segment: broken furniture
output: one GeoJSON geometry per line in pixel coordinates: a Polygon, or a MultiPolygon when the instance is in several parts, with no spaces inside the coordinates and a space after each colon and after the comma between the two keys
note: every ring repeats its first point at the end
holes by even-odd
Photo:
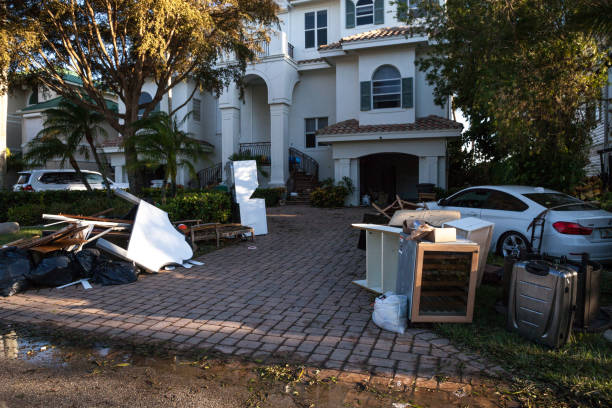
{"type": "Polygon", "coordinates": [[[205,224],[197,224],[190,227],[185,231],[190,237],[194,251],[197,247],[197,242],[202,241],[215,239],[217,248],[220,248],[220,240],[224,238],[232,238],[238,236],[246,236],[250,235],[252,241],[254,241],[255,232],[253,228],[239,224],[231,224],[209,223],[205,224]]]}
{"type": "Polygon", "coordinates": [[[266,215],[265,200],[260,198],[250,198],[259,185],[257,178],[257,165],[255,160],[248,160],[244,161],[232,161],[232,172],[233,176],[236,201],[239,207],[241,224],[251,226],[257,236],[267,234],[267,220],[266,215]]]}
{"type": "Polygon", "coordinates": [[[353,283],[376,293],[383,293],[389,291],[397,293],[398,252],[399,246],[399,236],[403,229],[395,227],[371,224],[352,224],[353,227],[365,231],[366,235],[366,280],[354,280],[353,283]]]}
{"type": "Polygon", "coordinates": [[[445,222],[442,226],[455,228],[457,232],[457,237],[478,243],[480,246],[480,253],[478,271],[477,288],[481,285],[487,261],[487,256],[490,249],[494,226],[493,223],[477,218],[471,217],[459,219],[453,221],[445,222]]]}
{"type": "Polygon", "coordinates": [[[507,328],[518,333],[527,338],[553,348],[562,347],[567,341],[571,331],[576,306],[577,284],[577,272],[566,265],[556,265],[550,262],[541,260],[537,261],[516,262],[513,266],[509,292],[507,316],[507,328]]]}
{"type": "Polygon", "coordinates": [[[436,243],[410,240],[408,234],[400,234],[398,269],[397,275],[398,279],[397,294],[408,294],[408,317],[413,322],[439,322],[468,323],[472,321],[475,295],[479,254],[479,245],[471,241],[461,240],[450,243],[436,243]]]}
{"type": "Polygon", "coordinates": [[[415,210],[420,208],[424,208],[423,205],[418,204],[410,202],[403,200],[396,194],[396,200],[385,208],[381,208],[374,203],[372,205],[379,213],[389,219],[391,219],[394,213],[399,210],[415,210]]]}

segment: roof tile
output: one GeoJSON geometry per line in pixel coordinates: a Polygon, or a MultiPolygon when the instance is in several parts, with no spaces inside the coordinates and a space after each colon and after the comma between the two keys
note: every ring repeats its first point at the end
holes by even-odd
{"type": "Polygon", "coordinates": [[[463,128],[463,124],[434,115],[419,118],[413,123],[400,124],[360,125],[358,120],[352,119],[337,123],[322,129],[317,132],[318,135],[328,135],[346,134],[369,133],[392,132],[426,131],[437,130],[450,130],[454,129],[459,130],[463,128]]]}
{"type": "Polygon", "coordinates": [[[366,40],[371,40],[391,37],[400,36],[405,36],[410,34],[410,27],[406,26],[402,26],[400,27],[385,27],[355,34],[347,37],[343,37],[340,41],[320,46],[318,50],[325,50],[338,49],[342,47],[342,44],[350,42],[366,40]]]}

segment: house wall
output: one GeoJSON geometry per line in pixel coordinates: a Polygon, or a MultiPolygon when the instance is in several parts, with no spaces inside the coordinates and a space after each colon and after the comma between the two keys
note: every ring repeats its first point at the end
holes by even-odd
{"type": "Polygon", "coordinates": [[[358,84],[359,80],[358,58],[354,56],[339,59],[336,64],[336,95],[342,95],[342,98],[336,98],[336,106],[337,122],[353,119],[358,119],[360,112],[360,92],[358,84]]]}
{"type": "Polygon", "coordinates": [[[291,106],[289,122],[290,130],[290,145],[314,158],[319,164],[319,179],[333,178],[333,163],[331,159],[331,146],[319,146],[312,148],[305,148],[305,118],[312,118],[327,117],[330,125],[337,122],[335,109],[336,105],[336,89],[335,85],[336,75],[333,69],[326,69],[301,72],[301,81],[296,85],[293,96],[293,102],[291,106]]]}
{"type": "Polygon", "coordinates": [[[343,18],[340,13],[340,4],[345,0],[337,1],[314,1],[303,4],[298,4],[292,7],[291,12],[287,15],[288,27],[288,41],[295,46],[295,53],[294,55],[296,60],[304,60],[318,58],[319,54],[316,47],[305,49],[305,13],[322,10],[327,10],[327,44],[340,40],[342,35],[341,22],[343,18]]]}
{"type": "MultiPolygon", "coordinates": [[[[415,98],[415,116],[418,118],[431,115],[435,115],[447,118],[449,115],[449,107],[447,102],[442,106],[436,104],[434,99],[434,90],[433,86],[429,84],[426,78],[426,72],[421,71],[415,66],[414,86],[415,98]]],[[[415,55],[415,61],[426,56],[426,54],[417,51],[415,55]]]]}

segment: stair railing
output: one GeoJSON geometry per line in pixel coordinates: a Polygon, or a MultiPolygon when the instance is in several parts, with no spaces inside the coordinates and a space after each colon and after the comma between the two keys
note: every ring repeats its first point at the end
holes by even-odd
{"type": "Polygon", "coordinates": [[[219,184],[222,180],[222,162],[208,168],[203,169],[198,172],[198,179],[200,188],[204,188],[214,184],[219,184]]]}
{"type": "Polygon", "coordinates": [[[296,172],[300,171],[312,177],[313,181],[318,182],[319,165],[317,161],[313,158],[306,154],[292,147],[289,150],[289,169],[292,174],[296,172]]]}

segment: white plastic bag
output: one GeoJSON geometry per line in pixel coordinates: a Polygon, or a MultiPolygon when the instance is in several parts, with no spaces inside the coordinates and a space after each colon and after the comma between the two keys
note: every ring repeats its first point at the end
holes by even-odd
{"type": "Polygon", "coordinates": [[[398,333],[403,334],[405,330],[407,318],[407,301],[408,297],[405,295],[397,295],[392,292],[386,292],[386,293],[376,298],[372,318],[374,323],[382,329],[398,333]]]}

